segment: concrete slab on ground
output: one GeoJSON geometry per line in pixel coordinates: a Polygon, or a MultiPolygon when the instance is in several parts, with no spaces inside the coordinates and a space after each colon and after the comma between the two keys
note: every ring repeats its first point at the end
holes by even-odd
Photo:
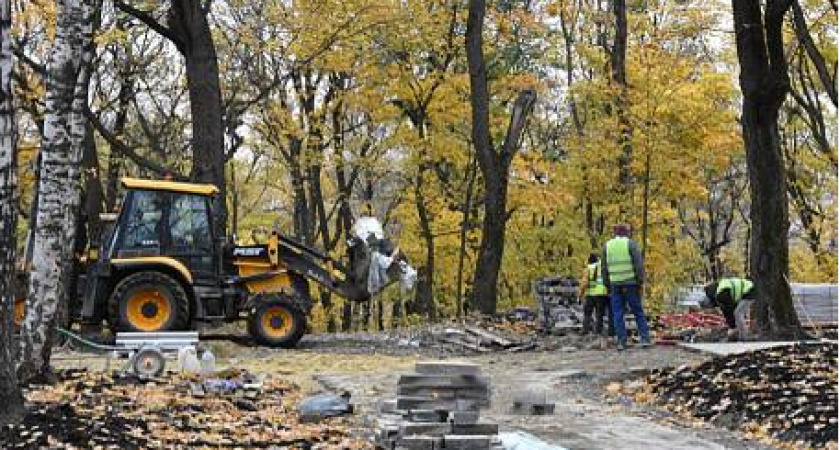
{"type": "Polygon", "coordinates": [[[716,343],[679,343],[678,345],[688,350],[695,351],[720,356],[724,356],[743,353],[760,350],[777,347],[788,346],[796,344],[798,342],[786,341],[784,342],[738,342],[716,343]]]}

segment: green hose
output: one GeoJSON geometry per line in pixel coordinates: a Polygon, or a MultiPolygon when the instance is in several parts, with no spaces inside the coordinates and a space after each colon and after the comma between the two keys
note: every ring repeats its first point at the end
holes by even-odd
{"type": "Polygon", "coordinates": [[[96,350],[107,351],[124,350],[114,346],[105,345],[94,342],[84,338],[70,331],[64,329],[60,327],[55,327],[57,331],[69,338],[73,340],[77,341],[83,344],[96,350]]]}

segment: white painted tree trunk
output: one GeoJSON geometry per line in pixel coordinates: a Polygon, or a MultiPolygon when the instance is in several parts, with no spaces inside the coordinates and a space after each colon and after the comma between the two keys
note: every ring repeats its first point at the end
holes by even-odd
{"type": "Polygon", "coordinates": [[[26,306],[26,315],[22,326],[21,355],[22,373],[28,377],[48,370],[53,331],[59,310],[73,293],[65,292],[73,268],[76,214],[80,204],[80,168],[85,125],[84,108],[87,102],[91,60],[93,55],[93,14],[96,0],[57,0],[57,17],[55,37],[47,65],[46,111],[44,121],[44,138],[41,149],[41,161],[36,218],[37,227],[33,236],[32,268],[26,306]]]}
{"type": "Polygon", "coordinates": [[[14,298],[17,213],[16,208],[16,181],[17,162],[14,111],[11,86],[12,58],[10,29],[11,25],[11,0],[0,0],[0,249],[4,249],[0,253],[0,424],[18,421],[23,413],[23,397],[16,377],[12,336],[13,324],[12,320],[14,298]]]}

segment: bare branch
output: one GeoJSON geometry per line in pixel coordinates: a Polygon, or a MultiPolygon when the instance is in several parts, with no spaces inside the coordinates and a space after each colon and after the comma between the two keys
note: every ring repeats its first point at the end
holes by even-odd
{"type": "Polygon", "coordinates": [[[122,11],[134,17],[162,36],[171,41],[181,53],[183,53],[186,45],[182,38],[170,29],[162,24],[149,13],[138,9],[131,6],[121,0],[114,0],[114,5],[122,11]]]}
{"type": "Polygon", "coordinates": [[[113,149],[130,159],[135,163],[142,167],[152,171],[157,175],[163,177],[163,176],[172,175],[174,179],[188,180],[189,178],[170,168],[165,167],[151,160],[140,155],[132,148],[121,141],[107,129],[96,114],[91,111],[89,107],[85,107],[84,115],[97,131],[113,149]]]}

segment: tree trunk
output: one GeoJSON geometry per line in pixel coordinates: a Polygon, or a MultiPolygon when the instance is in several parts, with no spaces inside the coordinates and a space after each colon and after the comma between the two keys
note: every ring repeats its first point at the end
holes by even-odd
{"type": "Polygon", "coordinates": [[[407,304],[407,314],[419,314],[434,320],[435,310],[434,299],[435,249],[434,238],[431,228],[431,218],[427,209],[422,189],[424,172],[426,171],[426,163],[421,163],[414,185],[415,195],[415,205],[417,210],[421,236],[425,244],[426,250],[425,264],[419,268],[418,283],[414,301],[407,304]]]}
{"type": "Polygon", "coordinates": [[[473,302],[483,314],[495,314],[498,296],[498,278],[503,256],[505,235],[506,213],[505,209],[506,189],[506,182],[499,180],[488,182],[485,177],[485,190],[484,215],[481,240],[474,277],[473,288],[473,302]]]}
{"type": "Polygon", "coordinates": [[[757,309],[767,311],[771,314],[758,313],[759,327],[764,333],[779,338],[790,338],[800,336],[801,330],[793,304],[787,277],[789,266],[788,243],[789,223],[784,164],[781,152],[778,125],[779,110],[789,89],[789,82],[783,44],[782,27],[784,18],[792,0],[768,0],[763,17],[760,0],[732,0],[740,73],[740,85],[744,96],[741,122],[747,157],[751,204],[750,210],[751,238],[749,255],[751,275],[756,284],[757,309]]]}
{"type": "MultiPolygon", "coordinates": [[[[117,76],[120,83],[116,114],[113,130],[114,136],[122,137],[126,128],[130,106],[135,93],[135,78],[134,69],[131,65],[131,46],[127,45],[118,54],[121,58],[118,63],[117,76]]],[[[119,152],[113,150],[109,153],[106,179],[104,185],[105,209],[108,213],[115,211],[120,176],[122,175],[125,165],[125,156],[119,152]]],[[[129,25],[129,17],[119,13],[116,25],[117,29],[126,32],[129,25]]]]}
{"type": "Polygon", "coordinates": [[[195,181],[214,184],[219,188],[219,200],[214,203],[216,232],[219,237],[225,236],[227,218],[224,140],[224,130],[222,116],[222,106],[217,55],[207,17],[211,3],[197,0],[171,0],[167,16],[168,27],[163,25],[148,13],[137,9],[119,0],[115,0],[115,6],[138,19],[155,31],[172,42],[185,59],[187,84],[192,123],[192,134],[191,138],[192,156],[191,178],[195,181]]]}
{"type": "Polygon", "coordinates": [[[208,11],[204,9],[205,2],[194,0],[172,0],[168,18],[169,25],[173,32],[181,37],[179,50],[184,54],[192,124],[192,148],[193,152],[191,178],[197,181],[215,184],[219,189],[218,199],[215,203],[217,236],[224,236],[227,216],[226,205],[226,184],[221,92],[220,88],[217,55],[207,17],[208,11]]]}
{"type": "Polygon", "coordinates": [[[0,254],[0,425],[19,422],[24,413],[24,401],[15,370],[13,339],[13,305],[15,298],[15,268],[17,249],[17,197],[16,193],[17,179],[17,156],[13,96],[11,83],[13,62],[11,51],[11,7],[10,0],[0,0],[0,248],[5,249],[0,254]]]}
{"type": "Polygon", "coordinates": [[[643,207],[642,230],[642,259],[644,262],[647,254],[649,229],[649,214],[650,192],[650,177],[651,167],[650,154],[648,153],[645,159],[645,170],[643,194],[643,207]]]}
{"type": "Polygon", "coordinates": [[[33,265],[26,307],[26,315],[22,325],[20,373],[24,380],[37,374],[48,374],[53,330],[60,306],[67,303],[68,293],[65,289],[72,274],[76,225],[75,220],[80,201],[80,168],[86,120],[84,112],[87,105],[88,85],[94,48],[93,39],[93,23],[101,5],[81,0],[60,0],[57,5],[57,14],[55,38],[47,66],[47,91],[44,138],[41,150],[40,180],[38,185],[37,224],[33,240],[33,265]]]}
{"type": "Polygon", "coordinates": [[[466,52],[470,81],[470,92],[472,139],[483,178],[485,190],[483,232],[473,282],[473,302],[483,314],[495,314],[498,300],[498,275],[504,252],[505,227],[507,219],[506,200],[509,168],[515,154],[518,150],[527,119],[537,98],[535,92],[529,89],[522,91],[514,102],[511,118],[503,145],[499,151],[495,150],[491,135],[488,80],[483,50],[483,24],[486,7],[485,0],[470,0],[466,33],[466,52]]]}
{"type": "MultiPolygon", "coordinates": [[[[100,235],[101,229],[100,215],[103,211],[104,203],[104,193],[100,176],[101,172],[96,144],[94,137],[94,131],[91,123],[86,123],[82,154],[82,165],[84,177],[84,186],[83,190],[85,202],[84,213],[83,217],[86,224],[87,243],[96,243],[100,235]]],[[[84,242],[79,242],[76,247],[84,250],[84,242]]]]}
{"type": "Polygon", "coordinates": [[[621,150],[618,161],[619,169],[619,219],[627,222],[631,209],[631,195],[633,179],[631,167],[633,153],[632,140],[633,131],[628,114],[628,88],[626,78],[627,24],[627,13],[625,0],[613,0],[613,12],[615,20],[615,33],[611,55],[612,80],[619,90],[615,100],[615,105],[619,131],[618,144],[621,150]]]}
{"type": "Polygon", "coordinates": [[[474,157],[470,163],[467,174],[467,183],[464,202],[462,209],[462,221],[460,229],[459,242],[458,267],[456,286],[457,291],[456,304],[456,316],[461,319],[464,315],[463,288],[463,276],[467,245],[467,234],[469,230],[470,216],[473,206],[474,186],[476,178],[477,163],[474,157]]]}
{"type": "Polygon", "coordinates": [[[236,176],[236,172],[235,167],[230,170],[230,191],[231,193],[230,198],[231,202],[229,215],[230,213],[231,222],[230,233],[234,236],[238,236],[239,220],[239,209],[240,205],[239,192],[236,176]]]}
{"type": "Polygon", "coordinates": [[[342,316],[341,329],[344,333],[350,331],[352,325],[353,311],[353,303],[345,299],[342,311],[342,316]]]}

